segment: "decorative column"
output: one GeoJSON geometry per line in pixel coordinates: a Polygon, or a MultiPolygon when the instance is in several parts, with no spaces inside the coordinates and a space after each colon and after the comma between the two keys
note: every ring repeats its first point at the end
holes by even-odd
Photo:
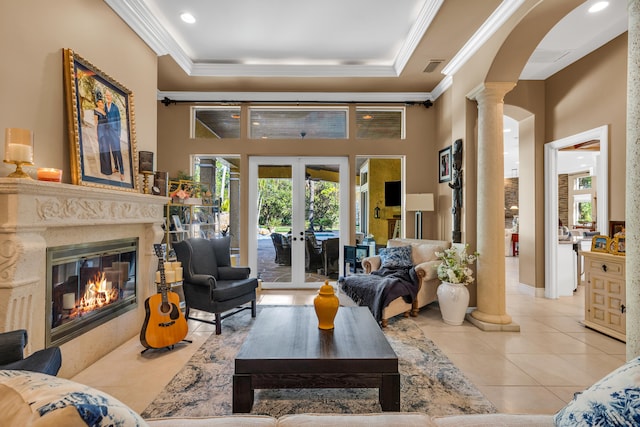
{"type": "Polygon", "coordinates": [[[626,189],[625,195],[626,203],[625,209],[626,241],[626,304],[627,308],[626,331],[626,358],[630,360],[640,355],[640,329],[636,327],[640,322],[640,218],[637,214],[640,209],[640,67],[640,0],[628,0],[628,39],[627,94],[626,189]]]}
{"type": "MultiPolygon", "coordinates": [[[[482,329],[496,329],[494,325],[511,325],[511,317],[506,313],[505,268],[504,245],[504,190],[503,125],[504,95],[514,87],[515,83],[507,82],[483,83],[467,97],[477,101],[479,112],[478,116],[477,215],[477,249],[480,254],[477,264],[477,309],[472,312],[469,320],[482,329]]],[[[500,330],[520,330],[518,325],[508,328],[496,328],[500,330]]]]}

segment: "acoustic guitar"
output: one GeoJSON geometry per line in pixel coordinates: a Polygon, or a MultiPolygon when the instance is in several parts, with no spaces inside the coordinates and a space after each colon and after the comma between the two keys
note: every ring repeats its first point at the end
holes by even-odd
{"type": "Polygon", "coordinates": [[[145,302],[145,308],[146,314],[140,335],[140,342],[148,349],[152,348],[155,349],[159,348],[170,347],[181,341],[186,337],[188,330],[187,322],[179,307],[180,303],[178,294],[169,290],[169,286],[166,282],[162,246],[159,244],[154,244],[154,250],[159,260],[159,264],[158,268],[160,272],[161,282],[159,287],[160,292],[147,298],[145,302]]]}

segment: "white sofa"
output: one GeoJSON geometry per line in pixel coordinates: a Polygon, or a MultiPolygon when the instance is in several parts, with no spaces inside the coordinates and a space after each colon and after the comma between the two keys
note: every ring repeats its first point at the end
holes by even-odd
{"type": "Polygon", "coordinates": [[[130,427],[137,426],[168,427],[235,426],[327,427],[340,426],[360,427],[381,426],[499,427],[588,426],[596,419],[599,425],[640,425],[640,357],[624,364],[583,392],[577,393],[571,402],[554,415],[494,414],[456,415],[432,417],[422,413],[330,414],[298,414],[279,417],[243,415],[216,416],[196,418],[181,417],[145,420],[121,402],[105,393],[72,381],[40,373],[25,371],[0,370],[0,426],[30,426],[34,427],[57,426],[71,427],[91,425],[96,427],[117,425],[130,427]]]}
{"type": "MultiPolygon", "coordinates": [[[[417,274],[420,279],[420,285],[417,297],[413,304],[406,303],[402,298],[398,298],[393,301],[383,310],[381,323],[383,327],[387,327],[388,319],[399,314],[417,316],[419,309],[437,300],[437,291],[440,281],[437,277],[436,267],[441,263],[436,257],[435,253],[451,247],[451,242],[442,240],[408,239],[397,238],[388,240],[387,247],[411,246],[412,260],[417,274]]],[[[363,268],[366,274],[379,269],[381,265],[381,260],[379,255],[364,258],[362,262],[363,268]]]]}

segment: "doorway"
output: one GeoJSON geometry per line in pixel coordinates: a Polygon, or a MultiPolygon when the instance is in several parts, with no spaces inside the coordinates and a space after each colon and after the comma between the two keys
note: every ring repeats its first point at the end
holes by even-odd
{"type": "Polygon", "coordinates": [[[249,235],[249,266],[263,279],[263,287],[269,289],[315,289],[323,280],[334,279],[343,274],[343,255],[341,249],[349,236],[349,210],[348,159],[344,157],[260,157],[256,156],[249,159],[249,230],[256,230],[249,235]]]}
{"type": "Polygon", "coordinates": [[[600,145],[600,152],[594,173],[597,177],[597,186],[596,229],[606,235],[608,228],[608,124],[565,138],[545,144],[544,151],[545,181],[545,297],[555,299],[560,296],[559,288],[558,271],[560,267],[558,260],[558,223],[559,218],[558,199],[558,153],[561,149],[583,144],[590,141],[598,140],[600,145]]]}

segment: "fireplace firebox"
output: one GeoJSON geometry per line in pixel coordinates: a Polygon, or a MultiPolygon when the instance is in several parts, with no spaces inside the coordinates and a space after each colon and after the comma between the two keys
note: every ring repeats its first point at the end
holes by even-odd
{"type": "Polygon", "coordinates": [[[47,324],[45,329],[47,347],[64,343],[124,313],[137,307],[137,265],[138,239],[134,238],[47,248],[47,324]]]}

